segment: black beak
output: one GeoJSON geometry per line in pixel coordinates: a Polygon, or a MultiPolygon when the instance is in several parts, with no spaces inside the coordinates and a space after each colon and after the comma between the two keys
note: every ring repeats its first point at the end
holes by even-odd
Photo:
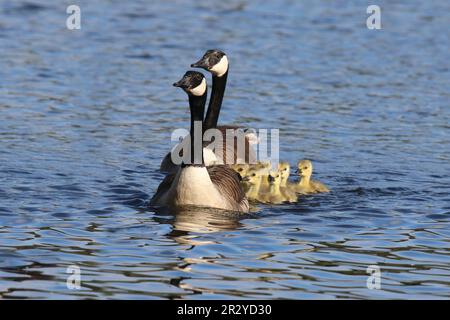
{"type": "Polygon", "coordinates": [[[250,180],[248,176],[244,176],[246,177],[242,177],[242,181],[249,181],[250,180]]]}
{"type": "Polygon", "coordinates": [[[202,68],[206,70],[208,70],[209,66],[206,60],[206,59],[203,58],[201,59],[195,63],[191,64],[191,67],[196,68],[202,68]]]}
{"type": "Polygon", "coordinates": [[[271,182],[273,182],[275,180],[270,174],[268,177],[268,181],[271,182]]]}
{"type": "Polygon", "coordinates": [[[186,79],[184,78],[183,78],[177,82],[173,83],[173,86],[176,87],[182,88],[185,89],[189,88],[189,84],[188,84],[186,79]]]}

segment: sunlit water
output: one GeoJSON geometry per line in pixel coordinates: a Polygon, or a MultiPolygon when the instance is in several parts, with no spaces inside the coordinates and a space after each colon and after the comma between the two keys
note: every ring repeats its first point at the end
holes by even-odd
{"type": "Polygon", "coordinates": [[[279,1],[278,5],[260,1],[228,1],[213,5],[208,2],[166,1],[76,1],[82,9],[82,30],[66,30],[66,3],[34,1],[0,1],[0,298],[183,298],[295,298],[450,298],[450,202],[449,1],[377,1],[382,9],[382,30],[366,29],[366,1],[279,1]],[[242,218],[194,210],[177,214],[148,210],[146,204],[164,175],[158,172],[160,160],[169,149],[172,129],[189,127],[186,95],[170,86],[208,48],[220,48],[228,53],[231,63],[229,82],[220,122],[256,128],[280,128],[281,140],[280,157],[293,163],[304,157],[315,161],[315,176],[332,188],[332,193],[302,198],[298,204],[256,207],[253,214],[242,218]],[[81,290],[68,290],[66,267],[73,265],[81,267],[81,290]],[[366,286],[369,265],[381,267],[381,290],[369,290],[366,286]]]}

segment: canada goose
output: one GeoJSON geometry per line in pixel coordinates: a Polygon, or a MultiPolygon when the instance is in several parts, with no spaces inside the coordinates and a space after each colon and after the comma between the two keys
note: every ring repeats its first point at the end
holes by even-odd
{"type": "Polygon", "coordinates": [[[256,171],[257,169],[261,177],[260,187],[259,190],[260,194],[263,194],[269,192],[270,183],[270,179],[269,177],[270,173],[270,169],[266,168],[261,168],[255,167],[256,171]]]}
{"type": "Polygon", "coordinates": [[[247,172],[249,169],[250,168],[248,164],[244,163],[245,164],[235,164],[231,165],[231,168],[234,170],[242,177],[246,176],[247,172]]]}
{"type": "Polygon", "coordinates": [[[246,195],[249,200],[258,201],[260,200],[260,189],[261,181],[262,177],[260,171],[254,168],[252,168],[247,171],[245,176],[242,179],[245,189],[246,195]]]}
{"type": "Polygon", "coordinates": [[[281,176],[281,186],[286,186],[287,184],[290,173],[290,166],[288,162],[283,161],[279,163],[278,164],[278,171],[280,172],[281,176]]]}
{"type": "Polygon", "coordinates": [[[280,190],[281,179],[281,175],[279,171],[271,171],[268,176],[270,183],[269,189],[268,192],[264,193],[259,196],[260,201],[266,203],[279,204],[283,202],[288,201],[287,200],[283,195],[280,190]]]}
{"type": "Polygon", "coordinates": [[[238,150],[237,148],[238,142],[237,138],[234,138],[233,149],[228,150],[229,146],[226,145],[225,140],[228,134],[227,130],[232,129],[235,131],[240,128],[236,126],[217,125],[222,104],[228,76],[229,66],[228,57],[223,51],[217,50],[207,50],[201,59],[195,63],[191,64],[191,67],[197,68],[201,68],[211,73],[213,81],[212,90],[207,112],[204,120],[205,128],[204,126],[205,131],[212,128],[220,130],[224,138],[223,145],[223,163],[225,163],[227,152],[232,152],[234,156],[233,162],[237,163],[239,159],[243,162],[248,163],[254,163],[256,160],[256,155],[251,145],[257,143],[252,135],[245,134],[245,150],[244,159],[239,158],[238,158],[238,150]]]}
{"type": "Polygon", "coordinates": [[[270,160],[266,160],[268,161],[258,161],[255,163],[250,165],[251,168],[254,168],[258,170],[262,169],[265,170],[270,171],[271,167],[272,169],[272,164],[270,160]]]}
{"type": "Polygon", "coordinates": [[[174,86],[182,88],[189,95],[189,101],[191,117],[190,135],[191,145],[190,163],[184,164],[178,168],[175,173],[169,173],[159,186],[157,191],[151,200],[150,205],[174,207],[193,206],[200,206],[242,212],[249,212],[249,204],[240,184],[239,177],[237,173],[227,166],[221,165],[206,167],[204,162],[203,153],[203,147],[198,151],[195,144],[196,138],[198,133],[195,129],[195,122],[203,121],[205,102],[206,104],[207,90],[206,80],[201,73],[194,71],[187,71],[180,81],[174,83],[174,86]]]}
{"type": "MultiPolygon", "coordinates": [[[[160,165],[160,171],[168,173],[173,172],[177,170],[179,166],[174,164],[172,160],[172,152],[168,152],[163,159],[160,165]]],[[[221,163],[217,158],[214,152],[210,149],[205,147],[205,143],[204,145],[203,152],[204,161],[206,166],[209,166],[221,163]]],[[[181,157],[183,154],[183,150],[180,150],[179,156],[181,157]]]]}
{"type": "Polygon", "coordinates": [[[298,193],[304,194],[313,193],[329,192],[329,189],[322,183],[317,181],[311,180],[311,177],[313,169],[312,162],[308,160],[302,160],[298,162],[298,171],[300,178],[299,182],[294,186],[293,190],[298,193]]]}
{"type": "MultiPolygon", "coordinates": [[[[245,177],[250,169],[260,170],[264,171],[268,174],[271,165],[270,161],[268,162],[258,162],[254,164],[242,163],[244,164],[232,164],[231,167],[234,170],[239,173],[241,177],[245,177]]],[[[267,188],[268,186],[268,180],[267,182],[267,188]]],[[[260,173],[261,177],[262,173],[260,173]]]]}
{"type": "MultiPolygon", "coordinates": [[[[242,162],[251,163],[255,162],[256,156],[254,151],[251,145],[257,143],[257,139],[255,139],[254,134],[243,132],[245,137],[244,144],[245,148],[243,158],[238,158],[238,141],[237,137],[233,137],[233,145],[231,146],[226,144],[227,130],[232,130],[235,134],[240,127],[234,126],[226,126],[228,125],[217,126],[218,120],[226,86],[229,65],[227,57],[225,53],[219,50],[208,50],[199,61],[191,65],[191,67],[202,68],[212,73],[213,77],[213,84],[207,112],[204,123],[203,130],[205,131],[212,128],[218,129],[224,138],[222,142],[222,150],[215,150],[215,153],[209,148],[204,148],[204,158],[206,166],[217,164],[230,164],[230,160],[234,163],[242,162]],[[233,159],[227,159],[227,155],[233,154],[233,159]]],[[[176,170],[177,166],[172,162],[171,151],[163,159],[159,168],[163,172],[172,172],[176,170]]],[[[211,144],[206,141],[202,146],[206,147],[211,144]]]]}
{"type": "Polygon", "coordinates": [[[280,173],[281,177],[280,190],[284,197],[290,202],[294,202],[298,200],[298,198],[296,194],[292,189],[292,184],[288,182],[288,179],[290,175],[290,166],[288,162],[283,161],[278,164],[278,170],[280,173]]]}

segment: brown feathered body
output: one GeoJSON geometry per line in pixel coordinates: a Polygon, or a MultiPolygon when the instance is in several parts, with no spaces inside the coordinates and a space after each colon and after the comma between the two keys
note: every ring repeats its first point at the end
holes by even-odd
{"type": "MultiPolygon", "coordinates": [[[[242,130],[238,127],[225,125],[216,127],[220,132],[222,136],[222,150],[214,150],[214,154],[211,152],[204,152],[205,165],[224,164],[230,165],[238,163],[256,163],[256,155],[250,138],[246,135],[243,137],[244,149],[239,151],[243,154],[241,156],[238,152],[238,147],[239,139],[233,132],[230,136],[228,131],[233,130],[242,130]],[[231,145],[227,144],[228,136],[233,142],[231,145]]],[[[159,169],[163,172],[174,172],[178,166],[173,163],[171,156],[171,151],[163,158],[159,169]]],[[[202,146],[206,149],[211,149],[214,142],[205,141],[202,146]]],[[[180,157],[182,157],[183,153],[181,149],[180,153],[180,157]]]]}
{"type": "Polygon", "coordinates": [[[208,167],[191,165],[193,166],[180,167],[176,172],[168,174],[158,188],[157,192],[151,200],[150,204],[158,206],[179,207],[194,205],[199,206],[209,207],[245,213],[249,211],[249,204],[244,192],[240,184],[239,175],[229,167],[224,165],[217,165],[208,167]]]}

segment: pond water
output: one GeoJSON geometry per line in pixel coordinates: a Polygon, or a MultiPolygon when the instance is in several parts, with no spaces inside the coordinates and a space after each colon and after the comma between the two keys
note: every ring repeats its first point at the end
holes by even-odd
{"type": "Polygon", "coordinates": [[[81,30],[66,29],[66,4],[49,1],[0,1],[0,279],[0,298],[80,299],[85,298],[118,299],[214,299],[257,298],[318,299],[351,298],[380,299],[450,298],[450,60],[449,1],[378,1],[382,11],[382,30],[367,30],[365,1],[253,1],[202,2],[194,1],[75,1],[81,8],[81,30]],[[332,193],[304,197],[296,204],[256,206],[250,216],[238,217],[197,210],[177,213],[152,211],[145,206],[164,176],[158,170],[161,159],[170,148],[170,135],[173,129],[189,127],[189,116],[186,95],[171,86],[209,48],[221,48],[230,58],[230,73],[220,123],[250,127],[280,129],[280,158],[293,164],[305,157],[315,162],[315,177],[330,186],[332,193]],[[75,265],[81,269],[81,289],[67,289],[67,267],[75,265]],[[368,289],[366,285],[369,265],[381,268],[381,289],[368,289]]]}

